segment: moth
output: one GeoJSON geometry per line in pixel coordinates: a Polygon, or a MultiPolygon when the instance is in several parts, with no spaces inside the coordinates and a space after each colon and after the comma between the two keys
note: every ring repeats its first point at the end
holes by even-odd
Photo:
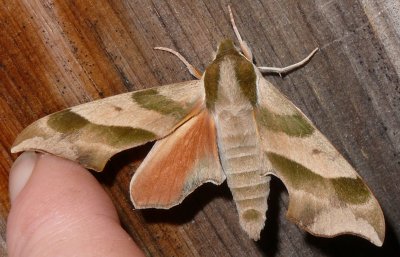
{"type": "Polygon", "coordinates": [[[258,240],[265,223],[271,175],[282,180],[289,194],[288,218],[299,226],[313,235],[331,237],[342,234],[353,234],[364,238],[378,246],[382,245],[385,233],[385,225],[383,213],[376,199],[354,169],[326,138],[300,110],[261,75],[266,72],[286,73],[303,65],[310,60],[317,49],[302,61],[284,68],[255,66],[250,48],[241,38],[229,7],[231,23],[241,48],[235,48],[233,40],[224,40],[219,45],[214,59],[203,73],[191,65],[179,53],[167,48],[158,48],[172,53],[185,63],[188,69],[197,79],[118,95],[91,102],[63,110],[40,119],[29,126],[18,135],[11,152],[32,151],[48,152],[78,162],[87,168],[101,172],[110,158],[119,152],[153,141],[157,141],[133,176],[130,185],[130,196],[135,208],[170,208],[182,202],[184,198],[205,182],[221,185],[226,179],[236,205],[241,227],[253,240],[258,240]]]}

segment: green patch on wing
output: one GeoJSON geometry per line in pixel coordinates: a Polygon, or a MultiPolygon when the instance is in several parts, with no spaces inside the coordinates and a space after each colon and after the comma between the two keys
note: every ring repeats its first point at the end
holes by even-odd
{"type": "Polygon", "coordinates": [[[366,202],[371,196],[370,192],[366,186],[360,178],[352,179],[354,178],[325,178],[320,175],[313,172],[309,169],[300,164],[285,157],[274,153],[268,152],[267,156],[273,167],[277,172],[279,177],[286,183],[289,183],[288,187],[292,187],[296,190],[302,190],[315,195],[329,193],[328,191],[332,189],[335,195],[343,202],[350,204],[361,204],[366,202]]]}
{"type": "Polygon", "coordinates": [[[61,133],[70,133],[82,128],[83,127],[89,124],[89,121],[69,109],[67,109],[62,111],[55,113],[51,115],[50,116],[47,123],[53,129],[61,133]]]}
{"type": "Polygon", "coordinates": [[[313,172],[302,165],[296,162],[274,153],[269,152],[267,155],[272,164],[274,169],[278,171],[290,184],[290,186],[296,189],[302,190],[307,189],[307,191],[312,190],[317,187],[321,187],[321,188],[325,187],[326,179],[319,175],[313,172]]]}
{"type": "Polygon", "coordinates": [[[270,130],[278,132],[282,132],[290,136],[297,137],[304,137],[309,136],[315,131],[314,127],[310,124],[308,120],[304,118],[301,114],[297,112],[291,115],[283,115],[277,114],[272,112],[266,108],[260,107],[257,114],[257,118],[261,125],[265,127],[270,130]]]}
{"type": "Polygon", "coordinates": [[[361,178],[354,179],[350,178],[334,178],[336,179],[331,179],[332,183],[339,198],[343,201],[349,202],[355,204],[366,202],[371,196],[369,189],[367,187],[361,179],[361,178]]]}
{"type": "Polygon", "coordinates": [[[156,138],[155,134],[149,131],[138,128],[127,127],[119,126],[107,126],[91,124],[89,128],[93,133],[93,136],[100,138],[105,138],[107,144],[111,145],[115,147],[122,147],[133,143],[140,142],[145,142],[157,139],[156,138]]]}
{"type": "Polygon", "coordinates": [[[156,135],[149,131],[143,129],[123,126],[111,126],[94,124],[78,114],[68,109],[51,115],[50,116],[47,122],[48,126],[56,131],[64,134],[64,137],[77,137],[84,136],[86,140],[89,138],[95,143],[103,143],[115,147],[123,147],[139,143],[151,141],[156,139],[156,135]]]}
{"type": "Polygon", "coordinates": [[[166,97],[167,96],[160,95],[156,89],[149,89],[146,90],[135,92],[132,95],[133,100],[137,103],[143,108],[150,110],[152,110],[165,115],[171,115],[177,119],[181,119],[187,115],[187,111],[177,102],[166,97]]]}

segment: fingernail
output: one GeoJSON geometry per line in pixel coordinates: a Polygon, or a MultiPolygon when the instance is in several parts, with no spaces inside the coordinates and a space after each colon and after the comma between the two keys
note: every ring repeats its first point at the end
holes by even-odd
{"type": "Polygon", "coordinates": [[[19,194],[22,190],[29,179],[36,164],[38,158],[38,154],[34,152],[24,152],[18,157],[12,166],[10,171],[9,180],[9,194],[11,203],[13,203],[19,194]]]}

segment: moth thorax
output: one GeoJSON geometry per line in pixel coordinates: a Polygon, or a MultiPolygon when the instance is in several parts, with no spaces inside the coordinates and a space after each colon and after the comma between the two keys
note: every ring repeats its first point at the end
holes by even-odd
{"type": "Polygon", "coordinates": [[[206,104],[209,109],[214,110],[216,102],[230,104],[242,104],[246,102],[250,103],[251,106],[255,106],[257,101],[256,88],[256,82],[257,78],[254,65],[249,61],[235,49],[225,49],[225,47],[223,52],[220,48],[215,60],[208,67],[205,73],[204,80],[206,95],[206,104]]]}

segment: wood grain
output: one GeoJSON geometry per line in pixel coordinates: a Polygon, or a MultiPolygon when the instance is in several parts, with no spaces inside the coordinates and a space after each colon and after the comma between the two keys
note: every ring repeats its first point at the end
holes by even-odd
{"type": "Polygon", "coordinates": [[[0,256],[6,256],[5,235],[5,223],[10,206],[7,193],[8,170],[17,156],[9,153],[10,146],[18,133],[33,121],[47,114],[88,101],[138,89],[191,79],[190,75],[180,62],[169,54],[152,50],[153,46],[165,46],[178,50],[194,65],[203,70],[210,61],[218,42],[224,38],[234,38],[227,12],[227,5],[231,3],[240,32],[253,50],[257,65],[285,66],[301,59],[317,46],[321,49],[308,65],[282,78],[275,76],[266,77],[272,82],[311,118],[318,127],[357,169],[381,203],[387,222],[386,240],[382,248],[377,248],[366,241],[348,235],[328,240],[310,236],[285,219],[288,196],[279,180],[273,179],[266,226],[259,242],[252,242],[240,228],[232,198],[225,184],[219,187],[207,185],[197,190],[179,206],[167,211],[163,210],[132,211],[128,189],[130,177],[143,159],[150,146],[133,149],[113,158],[105,172],[97,176],[117,206],[122,224],[148,256],[394,256],[400,252],[400,94],[400,21],[398,1],[339,1],[251,0],[214,1],[210,0],[192,1],[145,1],[133,0],[105,1],[57,1],[21,0],[17,1],[0,1],[0,204],[0,256]]]}

